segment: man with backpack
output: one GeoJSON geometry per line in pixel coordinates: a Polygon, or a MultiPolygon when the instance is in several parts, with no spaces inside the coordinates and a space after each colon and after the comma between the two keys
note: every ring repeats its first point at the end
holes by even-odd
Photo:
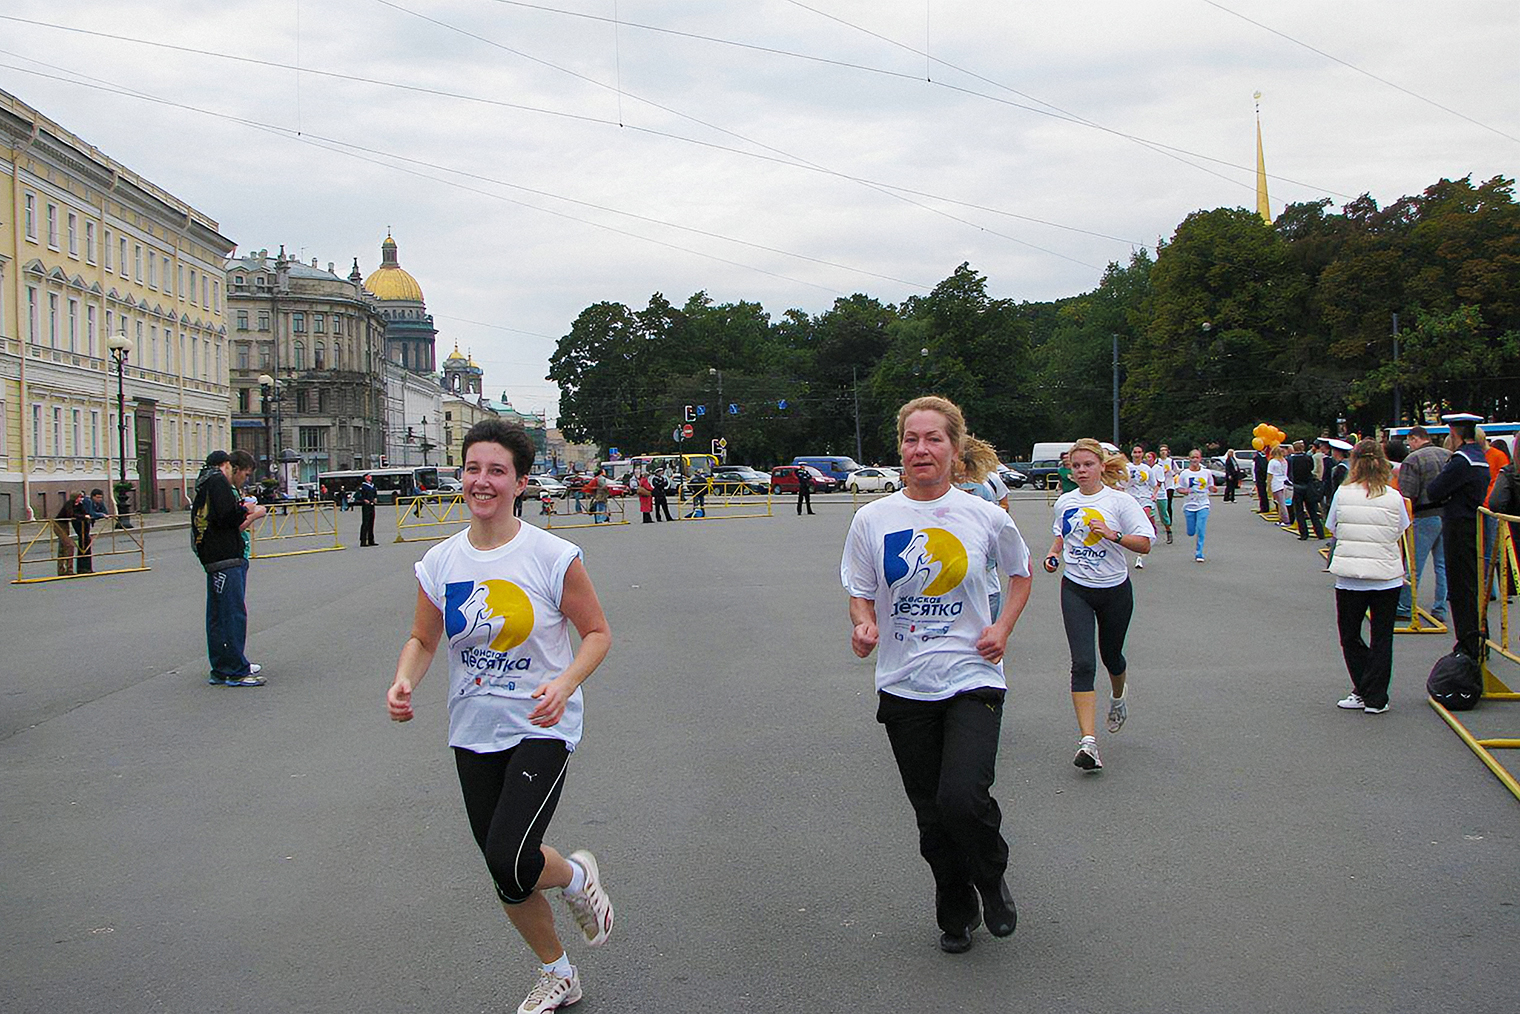
{"type": "Polygon", "coordinates": [[[241,448],[229,454],[220,450],[210,453],[197,480],[191,516],[192,544],[207,576],[206,636],[210,667],[209,684],[244,688],[266,684],[259,665],[249,663],[245,655],[247,619],[245,598],[248,564],[241,530],[245,523],[259,520],[267,513],[264,506],[240,499],[236,491],[248,478],[254,467],[253,456],[241,448]]]}

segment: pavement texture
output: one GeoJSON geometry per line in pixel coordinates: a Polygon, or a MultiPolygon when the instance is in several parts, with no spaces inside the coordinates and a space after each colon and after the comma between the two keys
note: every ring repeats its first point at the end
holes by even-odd
{"type": "MultiPolygon", "coordinates": [[[[1448,637],[1399,637],[1390,713],[1374,717],[1333,707],[1349,688],[1336,640],[1331,579],[1314,551],[1235,504],[1214,504],[1206,564],[1180,534],[1137,573],[1129,722],[1118,736],[1099,732],[1105,771],[1085,776],[1070,764],[1076,739],[1056,578],[1042,573],[1009,647],[1010,686],[997,781],[1021,923],[1004,941],[979,931],[965,956],[937,950],[930,880],[884,734],[874,721],[873,663],[852,656],[837,564],[851,513],[849,497],[815,497],[819,515],[719,520],[573,529],[614,630],[612,655],[586,686],[586,731],[547,842],[597,852],[618,919],[609,944],[588,952],[566,915],[559,922],[586,992],[576,1011],[1513,1012],[1520,925],[1520,806],[1424,702],[1424,678],[1448,637]]],[[[0,1008],[8,1013],[512,1011],[533,982],[535,961],[502,915],[466,823],[446,739],[446,673],[441,659],[418,691],[416,722],[389,723],[383,701],[416,601],[411,567],[430,543],[393,544],[394,513],[381,509],[379,548],[357,548],[358,512],[339,515],[348,550],[255,562],[249,579],[250,657],[264,665],[268,687],[230,690],[205,684],[204,580],[181,530],[148,536],[149,572],[0,589],[0,1008]]],[[[1023,494],[1011,508],[1037,559],[1049,545],[1050,513],[1043,496],[1023,494]]],[[[1520,707],[1491,704],[1470,719],[1485,734],[1520,735],[1520,707]]]]}

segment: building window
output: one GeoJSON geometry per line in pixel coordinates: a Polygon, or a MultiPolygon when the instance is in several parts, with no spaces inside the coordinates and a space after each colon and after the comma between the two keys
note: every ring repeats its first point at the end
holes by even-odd
{"type": "Polygon", "coordinates": [[[268,311],[260,311],[258,318],[258,330],[262,332],[268,332],[270,329],[270,316],[268,311]]]}
{"type": "Polygon", "coordinates": [[[189,272],[189,301],[194,305],[196,301],[196,271],[192,268],[189,272]]]}
{"type": "Polygon", "coordinates": [[[105,229],[102,249],[104,270],[109,271],[113,270],[112,259],[112,235],[110,229],[105,229]]]}
{"type": "Polygon", "coordinates": [[[326,347],[323,341],[319,340],[315,342],[313,355],[314,359],[313,363],[314,369],[320,370],[325,369],[326,355],[326,347]]]}
{"type": "Polygon", "coordinates": [[[35,402],[32,407],[32,435],[31,448],[33,454],[42,454],[42,406],[35,402]]]}
{"type": "Polygon", "coordinates": [[[49,248],[55,250],[59,250],[58,219],[58,207],[54,204],[48,203],[46,208],[47,226],[47,244],[49,248]]]}
{"type": "Polygon", "coordinates": [[[62,446],[63,437],[62,408],[55,406],[52,411],[52,454],[56,457],[61,457],[63,453],[62,446]]]}
{"type": "Polygon", "coordinates": [[[99,440],[100,434],[99,430],[100,418],[100,414],[99,410],[92,410],[90,421],[90,457],[99,457],[99,440]]]}
{"type": "Polygon", "coordinates": [[[309,394],[308,390],[301,388],[296,391],[296,411],[299,413],[309,413],[309,394]]]}
{"type": "Polygon", "coordinates": [[[87,353],[92,357],[97,356],[97,307],[92,304],[87,306],[86,313],[87,353]]]}
{"type": "Polygon", "coordinates": [[[36,206],[36,198],[34,194],[26,193],[24,198],[25,208],[24,213],[26,238],[34,242],[38,240],[36,206]]]}
{"type": "Polygon", "coordinates": [[[245,371],[249,369],[249,353],[247,343],[239,343],[237,350],[237,368],[241,371],[245,371]]]}
{"type": "Polygon", "coordinates": [[[266,345],[261,345],[259,357],[260,363],[260,369],[265,370],[269,370],[271,366],[271,361],[270,348],[266,345]]]}
{"type": "Polygon", "coordinates": [[[48,297],[49,305],[49,319],[48,323],[50,347],[55,349],[59,347],[59,295],[50,292],[48,297]]]}
{"type": "Polygon", "coordinates": [[[319,414],[327,414],[329,407],[329,391],[325,388],[320,388],[317,393],[317,410],[319,414]]]}
{"type": "Polygon", "coordinates": [[[133,277],[137,283],[141,284],[144,280],[143,267],[143,247],[139,244],[134,244],[134,272],[133,277]]]}
{"type": "Polygon", "coordinates": [[[38,289],[29,285],[26,290],[27,294],[28,318],[28,340],[34,344],[39,344],[39,320],[38,289]]]}
{"type": "Polygon", "coordinates": [[[295,341],[293,347],[293,367],[297,370],[306,370],[305,350],[305,346],[303,342],[299,341],[295,341]]]}
{"type": "Polygon", "coordinates": [[[326,315],[321,313],[317,313],[313,315],[313,328],[314,332],[320,334],[326,332],[326,315]]]}
{"type": "Polygon", "coordinates": [[[306,329],[304,313],[298,312],[292,313],[292,329],[294,333],[304,333],[306,329]]]}
{"type": "Polygon", "coordinates": [[[173,294],[171,274],[171,266],[169,258],[166,256],[161,258],[163,285],[164,290],[166,294],[173,294]]]}
{"type": "Polygon", "coordinates": [[[313,454],[325,453],[327,446],[327,427],[303,426],[299,428],[299,449],[302,453],[313,454]]]}
{"type": "Polygon", "coordinates": [[[250,388],[238,388],[238,412],[244,414],[250,413],[250,388]]]}
{"type": "Polygon", "coordinates": [[[105,332],[107,336],[115,334],[114,326],[115,315],[113,311],[108,309],[105,315],[105,332]]]}
{"type": "Polygon", "coordinates": [[[68,252],[71,257],[78,258],[78,222],[77,215],[71,212],[67,217],[67,230],[68,252]]]}
{"type": "Polygon", "coordinates": [[[220,287],[220,280],[212,280],[213,307],[214,312],[221,312],[222,307],[220,287]]]}
{"type": "Polygon", "coordinates": [[[176,266],[177,278],[177,288],[180,300],[185,300],[185,267],[182,263],[176,266]]]}
{"type": "Polygon", "coordinates": [[[68,304],[68,348],[70,352],[78,352],[79,322],[79,303],[77,299],[70,298],[68,304]]]}
{"type": "Polygon", "coordinates": [[[150,288],[157,289],[157,264],[151,248],[147,254],[147,283],[150,288]]]}
{"type": "Polygon", "coordinates": [[[210,308],[209,295],[209,276],[203,273],[201,280],[201,306],[204,308],[210,308]]]}
{"type": "Polygon", "coordinates": [[[239,310],[236,316],[236,326],[239,331],[247,331],[249,324],[248,312],[244,310],[239,310]]]}
{"type": "Polygon", "coordinates": [[[129,269],[127,253],[128,243],[126,237],[120,237],[118,244],[119,260],[118,264],[120,277],[125,278],[129,278],[129,269]]]}
{"type": "Polygon", "coordinates": [[[76,457],[83,457],[82,409],[74,408],[71,414],[71,430],[72,444],[70,450],[71,454],[76,457]]]}
{"type": "Polygon", "coordinates": [[[92,221],[86,221],[85,226],[85,242],[86,262],[92,265],[96,263],[97,256],[96,249],[96,224],[92,221]]]}

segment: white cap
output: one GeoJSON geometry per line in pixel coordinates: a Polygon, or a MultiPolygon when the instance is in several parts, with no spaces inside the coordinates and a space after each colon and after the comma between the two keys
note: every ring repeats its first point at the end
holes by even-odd
{"type": "Polygon", "coordinates": [[[1483,417],[1479,415],[1471,413],[1452,413],[1441,416],[1442,422],[1449,424],[1475,424],[1483,422],[1483,417]]]}
{"type": "Polygon", "coordinates": [[[1328,440],[1328,444],[1334,449],[1350,453],[1353,449],[1353,445],[1343,440],[1333,438],[1328,440]]]}

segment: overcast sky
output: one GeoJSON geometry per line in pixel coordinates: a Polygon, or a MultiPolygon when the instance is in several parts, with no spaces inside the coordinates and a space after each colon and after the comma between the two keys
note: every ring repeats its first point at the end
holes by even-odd
{"type": "Polygon", "coordinates": [[[558,391],[543,379],[556,342],[584,307],[607,299],[640,308],[656,290],[678,305],[694,292],[817,313],[855,291],[894,303],[930,288],[968,260],[998,297],[1042,301],[1093,289],[1105,265],[1167,236],[1197,208],[1254,205],[1254,92],[1259,91],[1272,205],[1329,197],[1337,207],[1365,191],[1383,205],[1443,178],[1514,176],[1520,161],[1520,4],[1512,0],[1270,0],[1038,3],[1027,0],[542,0],[267,0],[263,2],[6,0],[0,18],[0,86],[215,219],[243,253],[265,247],[372,272],[388,226],[436,321],[440,359],[457,343],[486,369],[486,389],[553,418],[558,391]]]}

